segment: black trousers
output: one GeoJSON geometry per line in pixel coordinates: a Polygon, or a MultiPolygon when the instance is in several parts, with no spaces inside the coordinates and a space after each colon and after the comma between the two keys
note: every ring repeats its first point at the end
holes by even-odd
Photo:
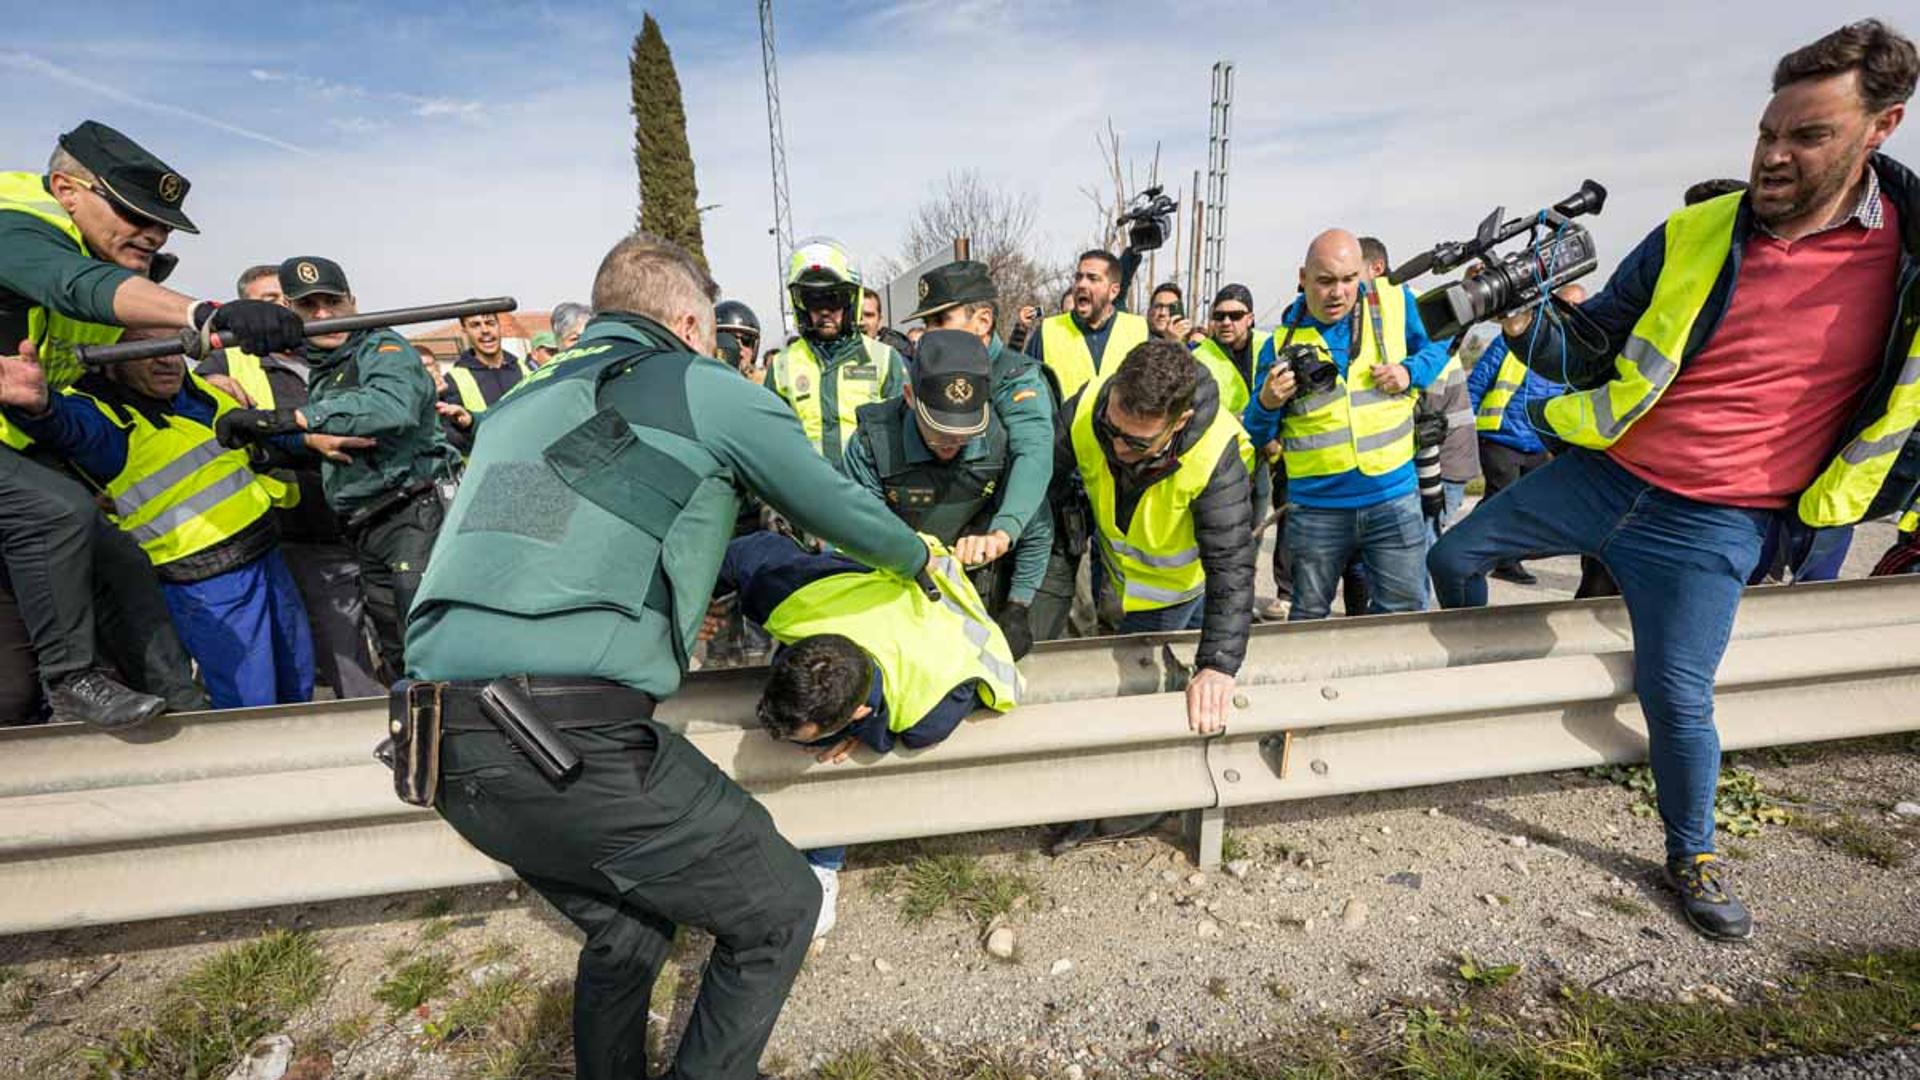
{"type": "Polygon", "coordinates": [[[105,662],[117,668],[131,687],[163,697],[174,712],[206,708],[206,697],[193,681],[190,661],[173,627],[149,560],[138,546],[103,517],[90,493],[71,477],[30,454],[0,446],[0,554],[43,681],[48,684],[105,662]]]}
{"type": "Polygon", "coordinates": [[[0,728],[43,721],[41,690],[31,642],[12,593],[0,581],[0,728]]]}
{"type": "Polygon", "coordinates": [[[577,1076],[583,1080],[638,1080],[647,1076],[645,1053],[649,1001],[679,923],[706,929],[716,940],[691,1016],[668,1076],[677,1080],[751,1080],[807,950],[820,905],[819,885],[803,856],[780,836],[767,813],[680,736],[649,720],[563,732],[583,760],[583,771],[563,786],[548,782],[497,732],[449,732],[442,744],[442,789],[437,809],[480,851],[510,866],[585,933],[575,979],[574,1028],[577,1076]]]}
{"type": "Polygon", "coordinates": [[[343,544],[282,542],[280,550],[302,596],[312,634],[317,679],[342,699],[385,695],[388,686],[376,676],[374,660],[367,644],[367,602],[360,583],[361,566],[353,552],[343,544]]]}
{"type": "Polygon", "coordinates": [[[388,678],[397,679],[405,673],[404,650],[406,616],[419,589],[435,539],[445,515],[438,493],[429,489],[349,536],[349,546],[359,566],[361,586],[388,678]]]}

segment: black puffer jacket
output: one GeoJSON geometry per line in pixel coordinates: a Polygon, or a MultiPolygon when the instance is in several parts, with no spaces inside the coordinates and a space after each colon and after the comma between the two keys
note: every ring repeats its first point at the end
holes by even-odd
{"type": "MultiPolygon", "coordinates": [[[[1235,676],[1245,658],[1252,615],[1256,556],[1251,507],[1250,473],[1241,461],[1237,441],[1229,444],[1214,468],[1206,490],[1191,505],[1206,584],[1202,633],[1195,665],[1235,676]]],[[[1211,378],[1200,378],[1196,392],[1193,418],[1175,439],[1173,453],[1157,468],[1136,478],[1114,458],[1111,445],[1103,446],[1104,465],[1116,479],[1116,524],[1126,529],[1146,488],[1170,476],[1216,418],[1220,407],[1217,386],[1211,378]]],[[[1072,442],[1072,420],[1080,405],[1080,394],[1063,406],[1062,423],[1056,425],[1055,477],[1074,475],[1078,468],[1072,442]]],[[[1093,408],[1104,410],[1110,381],[1098,385],[1093,408]]]]}

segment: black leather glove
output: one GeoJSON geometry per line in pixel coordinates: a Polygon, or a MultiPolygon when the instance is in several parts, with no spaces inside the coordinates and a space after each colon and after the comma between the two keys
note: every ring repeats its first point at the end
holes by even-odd
{"type": "Polygon", "coordinates": [[[304,323],[292,310],[277,304],[255,300],[234,300],[213,309],[211,316],[211,329],[222,335],[222,340],[238,346],[250,354],[263,357],[274,352],[290,352],[301,348],[305,342],[304,323]]]}
{"type": "Polygon", "coordinates": [[[1443,488],[1430,491],[1421,491],[1422,513],[1429,520],[1438,521],[1445,515],[1446,501],[1443,488]]]}
{"type": "Polygon", "coordinates": [[[237,408],[220,415],[215,422],[216,440],[224,447],[237,448],[280,434],[297,433],[302,431],[292,407],[272,410],[237,408]]]}
{"type": "Polygon", "coordinates": [[[1008,601],[995,619],[1007,639],[1013,657],[1017,662],[1031,651],[1034,643],[1031,630],[1028,604],[1008,601]]]}

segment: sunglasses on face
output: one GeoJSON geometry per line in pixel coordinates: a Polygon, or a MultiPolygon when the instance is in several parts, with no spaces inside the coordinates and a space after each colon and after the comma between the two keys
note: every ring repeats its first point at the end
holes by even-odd
{"type": "Polygon", "coordinates": [[[104,201],[124,223],[140,227],[157,224],[125,207],[98,183],[89,186],[89,190],[104,201]]]}
{"type": "Polygon", "coordinates": [[[1143,454],[1151,453],[1156,445],[1166,438],[1172,428],[1170,423],[1167,428],[1151,436],[1142,438],[1120,431],[1108,421],[1104,409],[1095,413],[1094,426],[1098,435],[1109,442],[1118,441],[1132,452],[1143,454]]]}
{"type": "Polygon", "coordinates": [[[1174,304],[1162,303],[1151,304],[1150,310],[1154,312],[1170,313],[1175,306],[1174,304]]]}
{"type": "Polygon", "coordinates": [[[1250,316],[1250,311],[1244,310],[1233,311],[1223,310],[1215,310],[1212,314],[1213,320],[1218,321],[1237,322],[1250,316]]]}

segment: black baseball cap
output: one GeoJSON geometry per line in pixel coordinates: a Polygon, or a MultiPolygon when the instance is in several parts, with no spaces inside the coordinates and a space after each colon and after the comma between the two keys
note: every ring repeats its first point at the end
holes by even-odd
{"type": "Polygon", "coordinates": [[[319,256],[299,256],[282,261],[278,269],[278,277],[283,296],[290,300],[318,293],[325,293],[341,296],[351,295],[351,290],[343,269],[334,261],[319,256]]]}
{"type": "Polygon", "coordinates": [[[918,345],[914,367],[914,406],[919,418],[933,430],[943,435],[975,437],[988,429],[991,365],[985,346],[976,335],[960,330],[934,330],[924,333],[918,345]]]}
{"type": "Polygon", "coordinates": [[[1216,307],[1222,303],[1230,300],[1240,302],[1252,311],[1255,305],[1249,288],[1243,284],[1237,283],[1231,283],[1222,287],[1213,299],[1212,304],[1216,307]]]}
{"type": "Polygon", "coordinates": [[[183,212],[183,203],[191,184],[157,157],[117,130],[89,119],[59,138],[59,146],[94,175],[100,193],[119,208],[179,231],[196,234],[200,231],[183,212]]]}
{"type": "Polygon", "coordinates": [[[974,261],[954,261],[935,268],[922,275],[918,282],[918,309],[908,316],[908,320],[923,319],[962,303],[978,303],[997,300],[997,289],[992,280],[986,264],[974,261]]]}

